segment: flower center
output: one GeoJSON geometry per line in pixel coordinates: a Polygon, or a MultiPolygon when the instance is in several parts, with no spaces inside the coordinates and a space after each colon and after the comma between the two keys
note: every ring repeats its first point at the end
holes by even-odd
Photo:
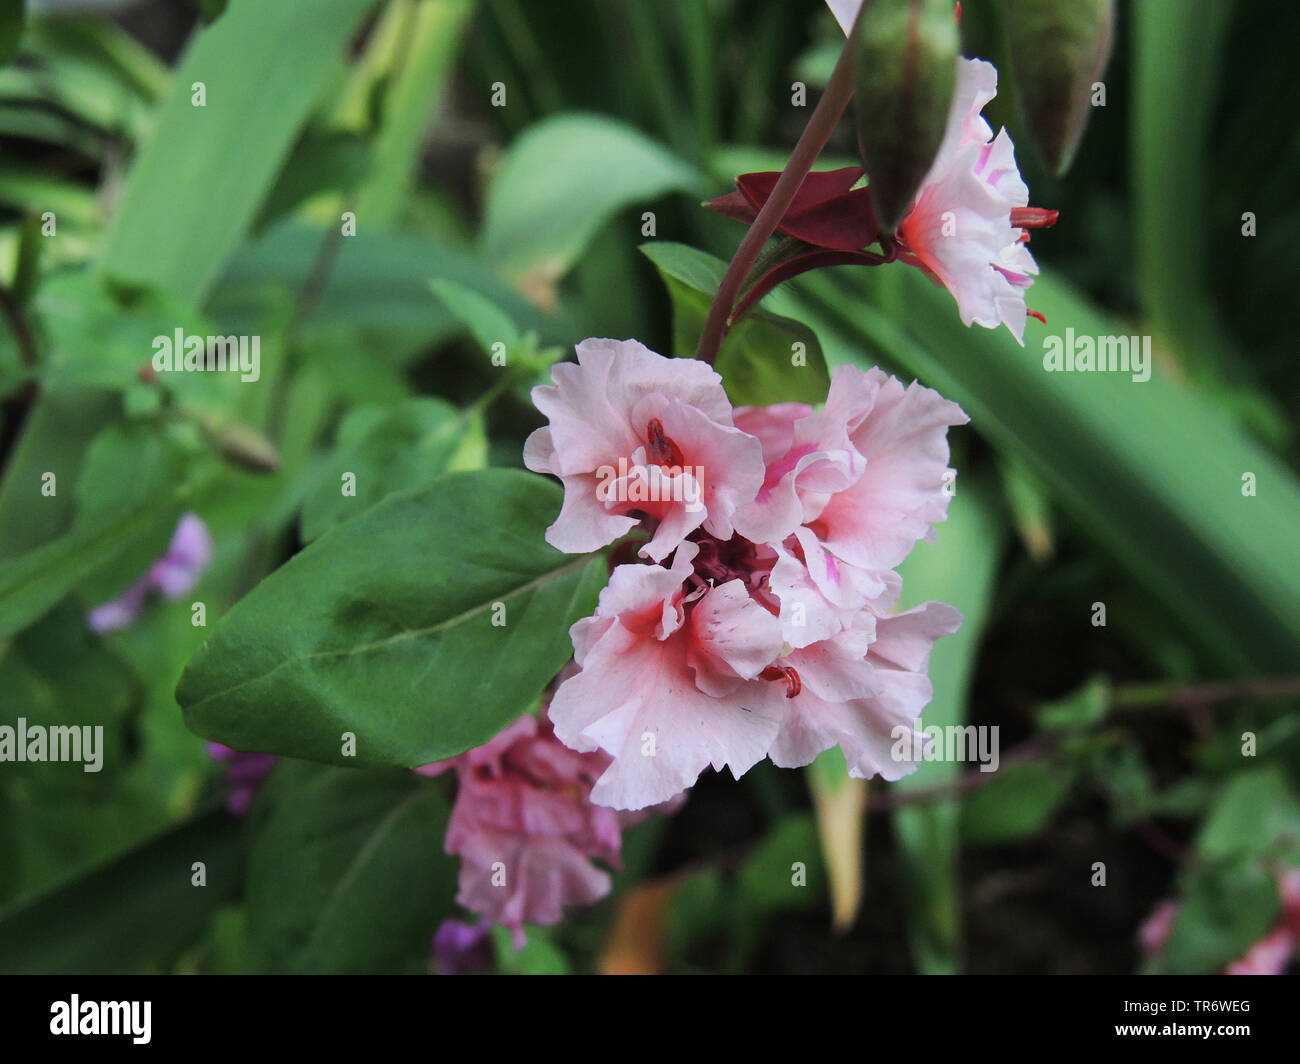
{"type": "Polygon", "coordinates": [[[646,431],[647,447],[647,458],[650,463],[657,464],[666,469],[680,469],[684,463],[682,454],[672,439],[665,435],[662,423],[658,418],[649,420],[646,431]]]}

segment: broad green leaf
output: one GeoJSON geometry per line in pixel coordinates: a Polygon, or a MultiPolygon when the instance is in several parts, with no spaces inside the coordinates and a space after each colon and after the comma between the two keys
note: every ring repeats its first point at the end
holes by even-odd
{"type": "MultiPolygon", "coordinates": [[[[935,693],[930,703],[921,713],[918,728],[967,726],[969,689],[982,634],[987,623],[1003,535],[985,495],[978,488],[959,485],[950,503],[948,520],[937,527],[935,543],[920,542],[901,568],[907,606],[933,599],[949,603],[963,612],[960,632],[937,641],[932,652],[929,672],[935,693]]],[[[892,826],[902,859],[910,947],[918,971],[928,974],[957,973],[962,967],[958,862],[960,847],[961,806],[955,799],[897,808],[892,814],[892,826]]],[[[938,760],[922,762],[916,771],[896,784],[903,791],[945,786],[965,771],[977,771],[979,767],[938,760]]]]}
{"type": "MultiPolygon", "coordinates": [[[[693,168],[633,128],[610,118],[591,114],[565,114],[546,119],[529,128],[511,145],[492,179],[485,208],[482,251],[513,282],[534,275],[544,284],[556,282],[574,264],[593,235],[617,212],[629,206],[648,208],[654,200],[671,191],[701,191],[701,179],[693,168]]],[[[642,231],[639,218],[634,232],[642,231]]]]}
{"type": "Polygon", "coordinates": [[[351,412],[341,425],[335,451],[325,463],[324,481],[305,499],[300,531],[305,541],[314,540],[334,524],[351,518],[395,491],[426,485],[442,473],[482,467],[485,463],[486,445],[481,420],[438,399],[412,398],[392,408],[361,407],[351,412]],[[343,494],[343,476],[350,473],[354,478],[354,494],[343,494]]]}
{"type": "MultiPolygon", "coordinates": [[[[800,322],[760,308],[780,305],[783,293],[766,298],[728,331],[715,365],[733,402],[741,405],[796,401],[819,404],[825,401],[830,382],[820,344],[814,332],[800,322]]],[[[652,260],[667,285],[673,307],[673,353],[679,357],[693,357],[713,297],[725,272],[725,264],[708,254],[680,244],[654,243],[642,245],[642,251],[652,260]]]]}
{"type": "Polygon", "coordinates": [[[327,532],[267,578],[224,617],[186,669],[176,693],[193,731],[238,749],[253,749],[336,764],[419,766],[479,746],[523,712],[571,655],[568,626],[591,610],[605,574],[604,559],[561,555],[543,541],[544,530],[560,510],[560,488],[518,470],[486,470],[445,475],[424,488],[397,494],[327,532]],[[344,733],[355,734],[355,757],[343,753],[344,733]]]}
{"type": "Polygon", "coordinates": [[[116,973],[162,969],[180,951],[200,938],[214,910],[237,893],[242,879],[242,857],[238,821],[220,809],[180,824],[85,876],[40,897],[9,908],[0,915],[0,972],[32,974],[116,973]],[[203,861],[207,887],[192,886],[193,862],[203,861]]]}
{"type": "Polygon", "coordinates": [[[132,169],[108,239],[101,270],[120,282],[165,292],[186,304],[200,304],[256,215],[309,112],[340,65],[350,37],[373,0],[317,0],[308,19],[294,6],[243,1],[199,34],[176,70],[152,137],[132,169]],[[205,106],[193,104],[194,84],[204,85],[205,106]]]}
{"type": "Polygon", "coordinates": [[[1300,568],[1292,564],[1296,526],[1300,526],[1300,484],[1283,463],[1240,433],[1203,399],[1155,365],[1145,383],[1119,372],[1046,372],[1046,337],[1121,337],[1135,332],[1103,314],[1048,273],[1032,289],[1032,305],[1047,316],[1047,330],[1031,320],[1023,350],[1004,332],[962,327],[951,297],[912,269],[892,267],[799,280],[809,320],[820,330],[823,322],[847,339],[848,346],[830,348],[833,362],[882,358],[964,406],[975,431],[1023,461],[1069,514],[1190,632],[1219,666],[1244,671],[1283,673],[1293,667],[1300,634],[1300,568]],[[1255,495],[1243,494],[1246,473],[1254,474],[1255,495]]]}
{"type": "Polygon", "coordinates": [[[260,827],[250,855],[246,900],[248,941],[254,964],[265,972],[305,974],[409,971],[423,965],[439,918],[450,909],[455,888],[456,861],[443,850],[449,807],[439,790],[412,774],[358,772],[318,766],[294,765],[281,767],[267,797],[270,810],[260,827]]]}

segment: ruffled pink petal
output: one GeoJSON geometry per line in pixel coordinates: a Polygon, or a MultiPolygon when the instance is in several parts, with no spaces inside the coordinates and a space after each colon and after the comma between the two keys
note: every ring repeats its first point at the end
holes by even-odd
{"type": "Polygon", "coordinates": [[[918,540],[931,538],[931,524],[945,520],[950,496],[946,488],[949,481],[947,428],[970,420],[957,405],[915,382],[905,389],[901,382],[874,369],[867,376],[851,367],[839,367],[832,381],[832,394],[840,386],[862,395],[872,405],[861,413],[852,435],[853,446],[866,458],[866,471],[852,486],[832,497],[818,519],[821,544],[838,558],[869,572],[894,569],[906,558],[918,540]]]}

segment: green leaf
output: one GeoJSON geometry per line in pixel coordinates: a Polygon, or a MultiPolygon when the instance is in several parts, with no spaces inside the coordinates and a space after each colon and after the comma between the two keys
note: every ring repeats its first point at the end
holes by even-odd
{"type": "Polygon", "coordinates": [[[305,541],[314,540],[333,525],[357,515],[393,492],[429,483],[441,473],[483,466],[487,448],[481,421],[438,399],[414,398],[390,408],[364,407],[352,411],[340,426],[336,450],[326,463],[326,474],[322,484],[305,499],[300,531],[305,541]],[[355,495],[343,495],[342,474],[351,472],[355,477],[355,495]]]}
{"type": "Polygon", "coordinates": [[[1071,776],[1059,766],[1043,761],[1028,761],[1001,769],[991,783],[976,790],[963,802],[961,818],[962,840],[969,845],[990,845],[1011,841],[1033,835],[1046,825],[1068,795],[1071,787],[1071,776]]]}
{"type": "Polygon", "coordinates": [[[452,907],[457,863],[445,853],[443,843],[450,808],[436,788],[410,773],[378,774],[302,765],[281,766],[266,798],[270,807],[251,851],[246,901],[248,942],[254,966],[265,972],[299,974],[409,971],[424,963],[438,919],[452,907]]]}
{"type": "Polygon", "coordinates": [[[292,5],[239,2],[215,24],[201,31],[178,67],[151,140],[133,167],[105,249],[101,270],[108,276],[133,286],[157,289],[187,304],[199,305],[249,227],[316,100],[340,67],[346,44],[374,0],[318,0],[307,19],[292,5]],[[192,102],[193,84],[202,82],[207,104],[197,108],[192,102]]]}
{"type": "Polygon", "coordinates": [[[748,959],[761,942],[766,921],[778,913],[817,904],[827,898],[828,892],[816,825],[812,816],[800,814],[784,818],[773,827],[746,858],[738,872],[733,888],[730,916],[730,938],[726,967],[731,973],[745,970],[748,959]]]}
{"type": "MultiPolygon", "coordinates": [[[[928,671],[935,691],[917,726],[959,727],[967,724],[969,688],[980,642],[989,614],[1003,535],[985,495],[975,488],[961,487],[951,501],[948,520],[936,528],[936,543],[920,542],[901,568],[908,606],[932,599],[950,603],[964,614],[959,633],[936,641],[928,671]]],[[[961,970],[961,931],[958,864],[960,841],[961,807],[955,800],[898,808],[892,813],[892,826],[902,859],[910,946],[919,973],[954,973],[961,970]]],[[[940,787],[955,781],[963,768],[954,762],[923,761],[916,771],[896,784],[903,790],[940,787]]]]}
{"type": "Polygon", "coordinates": [[[76,762],[7,763],[3,771],[7,779],[36,772],[45,780],[57,777],[61,783],[93,789],[122,766],[125,758],[123,719],[133,696],[132,675],[124,662],[107,649],[103,641],[87,628],[84,612],[69,604],[56,610],[0,648],[0,690],[4,690],[7,709],[2,722],[12,727],[20,715],[32,726],[103,727],[102,736],[96,750],[100,769],[86,773],[87,761],[76,762]]]}
{"type": "Polygon", "coordinates": [[[519,332],[512,319],[493,302],[474,290],[453,281],[443,279],[431,281],[431,286],[435,294],[455,317],[468,329],[476,343],[486,352],[491,352],[495,344],[504,343],[508,349],[518,345],[521,339],[519,332]]]}
{"type": "MultiPolygon", "coordinates": [[[[310,316],[303,322],[299,346],[309,358],[324,338],[337,345],[340,334],[353,333],[370,342],[369,356],[361,360],[361,371],[373,376],[377,359],[389,365],[411,351],[419,351],[457,326],[452,315],[430,299],[430,277],[451,280],[490,299],[524,329],[534,329],[555,340],[572,331],[563,322],[544,317],[478,260],[460,248],[407,233],[389,233],[362,226],[356,236],[343,239],[337,257],[310,316]]],[[[231,263],[213,297],[209,310],[226,331],[256,333],[271,300],[291,301],[305,284],[326,231],[286,221],[240,250],[231,263]]]]}
{"type": "Polygon", "coordinates": [[[1279,903],[1275,877],[1255,862],[1237,862],[1226,865],[1203,865],[1192,870],[1187,877],[1177,915],[1155,966],[1161,972],[1192,974],[1216,972],[1243,955],[1272,928],[1277,918],[1279,903]]]}
{"type": "Polygon", "coordinates": [[[1037,714],[1039,726],[1044,730],[1051,731],[1085,728],[1097,723],[1104,717],[1110,705],[1111,689],[1108,680],[1103,676],[1097,676],[1090,679],[1085,685],[1063,698],[1041,706],[1037,714]]]}
{"type": "Polygon", "coordinates": [[[361,182],[372,166],[369,147],[362,138],[346,132],[309,128],[295,145],[277,180],[259,209],[254,228],[260,230],[267,228],[271,223],[314,197],[327,192],[349,192],[361,182]]]}
{"type": "Polygon", "coordinates": [[[179,825],[78,880],[7,910],[0,917],[0,972],[37,974],[118,973],[164,968],[174,956],[201,936],[216,908],[236,894],[243,877],[238,821],[220,809],[179,825]],[[192,886],[193,862],[204,862],[207,886],[192,886]]]}
{"type": "MultiPolygon", "coordinates": [[[[76,485],[78,503],[77,526],[92,525],[112,515],[166,496],[169,491],[185,480],[187,469],[186,456],[171,438],[152,425],[120,423],[102,431],[87,450],[76,485]]],[[[111,599],[144,574],[162,552],[146,537],[133,542],[117,556],[111,570],[103,570],[80,588],[92,605],[111,599]]]]}
{"type": "Polygon", "coordinates": [[[491,932],[499,972],[506,974],[545,975],[562,975],[571,973],[571,965],[567,956],[548,936],[546,930],[532,926],[527,927],[528,940],[522,949],[516,951],[512,943],[510,930],[500,925],[494,925],[491,932]]]}
{"type": "Polygon", "coordinates": [[[1300,863],[1300,802],[1277,766],[1262,767],[1233,776],[1220,793],[1203,824],[1196,843],[1197,852],[1209,860],[1264,857],[1290,864],[1300,863]]]}
{"type": "MultiPolygon", "coordinates": [[[[740,405],[796,401],[819,404],[825,401],[830,378],[816,334],[801,322],[756,307],[728,332],[715,365],[733,402],[740,405]]],[[[656,266],[668,289],[673,307],[673,353],[678,357],[693,357],[711,302],[725,271],[725,264],[711,255],[681,244],[662,242],[642,245],[641,250],[656,266]]],[[[761,307],[779,305],[784,294],[776,293],[762,300],[761,307]]]]}
{"type": "Polygon", "coordinates": [[[562,555],[544,543],[543,531],[560,509],[559,487],[516,470],[486,470],[445,475],[425,488],[395,495],[326,533],[266,579],[227,614],[185,670],[176,693],[191,729],[230,746],[341,764],[418,766],[463,752],[488,740],[529,706],[572,653],[567,627],[590,610],[606,573],[603,559],[562,555]],[[342,753],[344,732],[356,734],[355,758],[342,753]]]}
{"type": "Polygon", "coordinates": [[[37,397],[23,423],[21,433],[8,458],[0,491],[0,558],[10,558],[49,542],[67,530],[73,521],[75,509],[74,485],[88,446],[98,432],[119,414],[119,404],[111,393],[95,390],[46,390],[37,397]],[[45,473],[54,473],[55,495],[42,494],[45,473]]]}
{"type": "Polygon", "coordinates": [[[472,0],[407,0],[402,5],[389,5],[384,17],[401,19],[401,64],[383,96],[383,123],[375,140],[373,170],[358,194],[357,214],[373,225],[390,226],[396,221],[414,183],[430,120],[436,114],[460,53],[461,40],[476,5],[472,0]]]}
{"type": "Polygon", "coordinates": [[[184,491],[178,488],[162,499],[151,499],[119,512],[114,517],[79,526],[53,542],[0,564],[0,638],[8,637],[39,618],[81,582],[130,552],[133,556],[162,554],[181,512],[184,491]]]}
{"type": "Polygon", "coordinates": [[[634,129],[610,118],[588,114],[565,114],[546,119],[529,128],[509,147],[489,186],[482,238],[482,252],[515,282],[533,273],[552,283],[568,271],[597,231],[617,212],[630,205],[645,207],[669,191],[700,191],[701,178],[692,167],[634,129]]]}

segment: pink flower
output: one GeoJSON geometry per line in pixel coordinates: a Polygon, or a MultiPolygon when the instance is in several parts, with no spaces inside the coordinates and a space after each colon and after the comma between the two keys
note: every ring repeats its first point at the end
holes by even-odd
{"type": "Polygon", "coordinates": [[[618,868],[621,843],[621,823],[617,813],[590,801],[592,785],[608,763],[603,756],[577,753],[558,742],[548,721],[525,715],[484,745],[459,756],[416,770],[432,777],[452,768],[459,783],[445,842],[447,853],[461,857],[457,902],[491,922],[510,927],[516,949],[525,945],[524,923],[547,925],[559,922],[563,906],[592,904],[610,891],[611,879],[593,860],[618,868]]]}
{"type": "Polygon", "coordinates": [[[655,805],[683,792],[710,766],[738,777],[766,756],[782,767],[804,766],[824,750],[839,744],[854,776],[897,779],[913,766],[893,756],[898,728],[909,728],[933,693],[926,672],[931,644],[961,623],[957,611],[938,603],[891,615],[902,584],[893,569],[947,512],[947,427],[967,422],[960,408],[917,384],[908,388],[880,371],[839,368],[822,412],[798,403],[740,410],[733,420],[760,448],[761,476],[733,512],[726,538],[704,526],[688,530],[669,563],[615,567],[594,614],[571,627],[578,673],[561,682],[548,709],[558,739],[579,752],[602,751],[612,759],[592,789],[592,801],[626,810],[655,805]]]}
{"type": "Polygon", "coordinates": [[[571,630],[579,672],[559,685],[548,711],[560,741],[579,751],[603,750],[614,759],[593,788],[592,800],[621,809],[638,809],[670,799],[692,785],[706,766],[729,767],[737,778],[764,757],[780,726],[780,697],[767,683],[741,693],[744,681],[756,679],[778,654],[782,644],[779,621],[753,599],[745,582],[735,578],[709,587],[695,570],[700,547],[689,541],[678,548],[671,568],[655,565],[619,565],[601,594],[596,614],[575,624],[571,630]]]}
{"type": "Polygon", "coordinates": [[[753,497],[763,479],[760,443],[733,425],[731,408],[718,375],[701,361],[663,358],[633,340],[588,339],[577,345],[578,364],[560,363],[551,369],[555,386],[534,388],[533,401],[550,422],[527,439],[523,457],[528,469],[560,477],[565,489],[563,508],[546,537],[555,548],[577,554],[602,548],[628,532],[646,515],[657,523],[653,534],[640,553],[660,562],[691,532],[701,526],[716,537],[730,538],[735,508],[753,497]]]}
{"type": "Polygon", "coordinates": [[[945,138],[898,233],[905,260],[917,265],[945,286],[956,299],[962,322],[992,328],[1004,323],[1022,345],[1027,313],[1025,294],[1039,270],[1027,247],[1027,228],[1054,224],[1057,212],[1028,209],[1028,190],[1018,171],[1012,142],[1004,128],[995,136],[979,112],[997,93],[997,71],[988,61],[961,58],[945,138]]]}
{"type": "Polygon", "coordinates": [[[153,564],[146,574],[133,584],[117,598],[90,611],[87,621],[90,629],[102,634],[129,626],[135,622],[149,594],[157,593],[168,599],[175,599],[191,591],[211,561],[212,543],[210,535],[202,520],[191,512],[181,517],[166,553],[153,564]]]}

